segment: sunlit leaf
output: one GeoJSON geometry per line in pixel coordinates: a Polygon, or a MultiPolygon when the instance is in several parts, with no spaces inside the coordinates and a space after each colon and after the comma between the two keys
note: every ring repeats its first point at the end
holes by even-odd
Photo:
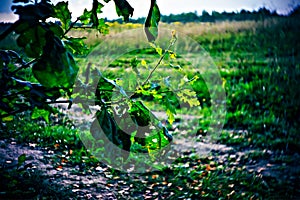
{"type": "Polygon", "coordinates": [[[83,14],[79,17],[80,21],[84,24],[88,24],[90,22],[91,14],[92,14],[91,11],[89,11],[86,9],[85,8],[83,14]]]}
{"type": "Polygon", "coordinates": [[[31,117],[31,119],[39,119],[37,118],[41,117],[49,124],[50,111],[44,109],[40,109],[36,107],[35,107],[32,112],[31,117]]]}
{"type": "Polygon", "coordinates": [[[12,116],[8,116],[1,119],[3,120],[1,121],[5,122],[12,121],[14,117],[12,116]]]}
{"type": "Polygon", "coordinates": [[[58,18],[62,24],[64,30],[68,30],[69,27],[71,22],[71,12],[69,10],[68,5],[68,1],[64,2],[63,1],[58,3],[54,6],[54,13],[55,11],[54,17],[58,18]]]}
{"type": "Polygon", "coordinates": [[[168,122],[172,125],[175,120],[174,113],[172,113],[168,108],[166,112],[166,113],[168,117],[168,122]]]}
{"type": "Polygon", "coordinates": [[[188,89],[185,89],[181,91],[177,94],[181,101],[188,103],[191,107],[195,106],[199,106],[200,104],[200,103],[197,98],[196,96],[196,92],[194,91],[192,91],[188,89]]]}
{"type": "Polygon", "coordinates": [[[147,62],[143,59],[142,61],[141,59],[141,65],[143,66],[147,66],[147,62]]]}

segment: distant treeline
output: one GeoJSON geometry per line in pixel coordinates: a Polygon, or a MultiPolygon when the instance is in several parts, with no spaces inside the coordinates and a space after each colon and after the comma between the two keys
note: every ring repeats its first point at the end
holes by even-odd
{"type": "MultiPolygon", "coordinates": [[[[269,17],[300,17],[300,5],[292,10],[288,15],[280,15],[274,11],[271,11],[266,8],[261,8],[257,11],[250,11],[242,10],[239,12],[223,12],[221,13],[214,11],[211,14],[204,10],[200,15],[196,12],[183,13],[179,14],[161,15],[161,22],[169,23],[178,22],[184,23],[193,22],[206,22],[229,21],[233,21],[256,20],[260,20],[265,19],[269,17]]],[[[7,28],[12,24],[10,23],[0,22],[0,33],[7,28]]],[[[143,24],[145,21],[145,17],[135,19],[130,19],[130,23],[139,23],[143,24]]],[[[122,18],[111,20],[105,19],[106,22],[113,22],[124,23],[122,18]]],[[[81,26],[81,24],[79,23],[76,25],[81,26]]]]}

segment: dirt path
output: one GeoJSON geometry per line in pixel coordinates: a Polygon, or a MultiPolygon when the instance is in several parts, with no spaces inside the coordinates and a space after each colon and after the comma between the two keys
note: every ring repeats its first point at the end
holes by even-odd
{"type": "MultiPolygon", "coordinates": [[[[21,172],[25,170],[36,170],[35,174],[42,177],[43,180],[47,179],[48,187],[59,188],[74,193],[70,195],[76,196],[79,199],[88,199],[92,198],[99,199],[115,199],[112,187],[107,184],[107,179],[110,175],[107,167],[101,165],[87,172],[80,171],[79,166],[65,166],[62,168],[55,168],[52,160],[54,153],[53,151],[46,148],[35,147],[35,145],[28,144],[29,146],[17,144],[13,139],[9,139],[5,140],[0,140],[0,162],[1,166],[0,170],[7,173],[7,172],[18,169],[14,172],[21,172]],[[18,168],[18,158],[21,154],[26,154],[26,161],[18,168]]],[[[0,200],[1,196],[5,196],[6,191],[0,190],[0,200]]],[[[64,199],[63,197],[59,197],[59,199],[64,199]]]]}
{"type": "MultiPolygon", "coordinates": [[[[8,139],[4,140],[0,140],[0,161],[1,171],[6,172],[18,169],[18,157],[23,154],[26,154],[26,161],[19,169],[19,171],[26,170],[35,170],[39,171],[41,176],[47,179],[51,186],[55,185],[70,192],[79,199],[116,199],[116,190],[120,185],[108,183],[108,180],[111,180],[113,176],[107,167],[100,163],[99,166],[92,168],[87,171],[82,171],[79,166],[63,166],[63,168],[55,168],[53,161],[54,151],[50,149],[38,147],[34,144],[23,145],[19,144],[13,139],[8,139]]],[[[201,156],[205,155],[209,156],[218,163],[221,163],[230,167],[241,167],[245,166],[247,171],[264,177],[265,180],[273,180],[293,185],[296,189],[300,183],[300,158],[299,154],[287,155],[282,154],[280,158],[276,153],[270,151],[260,152],[262,156],[255,158],[251,155],[255,154],[256,150],[252,149],[241,151],[236,150],[232,147],[224,145],[211,143],[208,139],[195,142],[195,138],[188,136],[175,141],[174,149],[180,152],[184,155],[191,156],[192,154],[201,156]]],[[[84,116],[74,115],[72,119],[79,120],[85,120],[84,116]]],[[[187,118],[183,117],[183,119],[194,120],[192,115],[187,118]]],[[[6,192],[0,189],[0,197],[6,192]]],[[[125,182],[123,188],[128,188],[125,182]]],[[[267,182],[265,184],[270,187],[267,182]]]]}

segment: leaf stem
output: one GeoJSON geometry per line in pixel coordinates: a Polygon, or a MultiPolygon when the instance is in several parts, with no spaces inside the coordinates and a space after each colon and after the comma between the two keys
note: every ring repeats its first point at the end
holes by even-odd
{"type": "Polygon", "coordinates": [[[162,55],[161,56],[156,65],[152,70],[146,79],[143,83],[142,86],[146,85],[148,81],[149,81],[153,74],[156,70],[164,58],[167,53],[174,44],[176,42],[172,41],[173,39],[172,37],[172,40],[171,40],[169,45],[162,55]]]}

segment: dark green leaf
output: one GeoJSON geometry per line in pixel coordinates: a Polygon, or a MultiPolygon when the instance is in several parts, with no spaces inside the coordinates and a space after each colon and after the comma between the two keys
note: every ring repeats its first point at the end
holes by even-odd
{"type": "Polygon", "coordinates": [[[118,92],[124,97],[128,98],[128,96],[122,87],[121,87],[113,80],[112,80],[105,78],[98,70],[97,75],[98,76],[100,76],[100,78],[98,82],[96,93],[96,99],[98,100],[99,104],[100,105],[106,102],[112,101],[111,100],[111,99],[113,92],[118,92]]]}
{"type": "Polygon", "coordinates": [[[111,117],[107,110],[107,109],[104,108],[102,109],[96,113],[96,117],[97,117],[95,122],[93,123],[99,123],[101,130],[97,130],[96,132],[92,133],[94,138],[98,140],[102,138],[104,136],[100,135],[102,131],[106,136],[107,136],[110,141],[113,141],[113,129],[115,129],[115,124],[112,124],[111,121],[111,117]]]}
{"type": "MultiPolygon", "coordinates": [[[[129,152],[130,151],[131,143],[131,135],[130,135],[127,133],[123,131],[118,127],[118,133],[119,141],[121,141],[122,146],[120,147],[124,150],[129,152]]],[[[128,155],[129,157],[129,154],[128,155]]]]}
{"type": "Polygon", "coordinates": [[[32,70],[34,76],[43,86],[48,87],[58,87],[69,88],[73,86],[78,71],[78,67],[76,64],[72,54],[67,51],[66,50],[61,41],[58,37],[54,36],[48,36],[46,45],[45,46],[43,55],[33,67],[32,70]]]}
{"type": "Polygon", "coordinates": [[[155,40],[157,38],[158,34],[158,24],[160,20],[160,13],[159,8],[156,3],[156,0],[151,0],[151,6],[148,15],[146,19],[145,26],[145,31],[148,41],[151,42],[155,40]]]}
{"type": "Polygon", "coordinates": [[[31,23],[30,25],[29,21],[24,21],[25,20],[21,21],[16,21],[20,23],[18,25],[15,29],[15,32],[18,34],[20,34],[29,29],[30,27],[31,29],[31,23]]]}
{"type": "Polygon", "coordinates": [[[63,29],[59,25],[55,23],[49,22],[49,28],[56,36],[61,37],[65,34],[64,33],[63,29]]]}
{"type": "Polygon", "coordinates": [[[144,127],[149,125],[151,121],[150,114],[150,110],[140,101],[135,101],[137,102],[132,102],[131,108],[130,108],[129,112],[133,119],[137,122],[138,126],[140,126],[144,127]]]}
{"type": "Polygon", "coordinates": [[[83,15],[79,16],[81,17],[79,18],[82,23],[86,25],[91,24],[95,29],[96,27],[98,31],[102,33],[107,33],[107,30],[104,29],[108,27],[104,22],[104,19],[100,19],[98,18],[98,14],[102,13],[102,8],[105,6],[102,4],[97,0],[93,0],[93,5],[91,11],[89,11],[85,9],[83,15]]]}
{"type": "Polygon", "coordinates": [[[104,103],[101,101],[110,101],[115,87],[113,84],[111,84],[105,80],[105,79],[101,77],[98,83],[96,93],[96,98],[100,103],[100,104],[104,103]]]}
{"type": "Polygon", "coordinates": [[[118,15],[119,16],[123,16],[124,20],[125,21],[129,21],[129,16],[131,17],[133,14],[134,10],[129,3],[125,0],[114,0],[116,7],[116,11],[118,15]]]}
{"type": "Polygon", "coordinates": [[[26,160],[26,154],[21,154],[18,158],[18,167],[20,167],[26,160]]]}
{"type": "Polygon", "coordinates": [[[29,4],[24,6],[20,5],[15,5],[11,7],[15,14],[17,14],[21,17],[18,18],[21,20],[30,21],[34,21],[45,20],[53,15],[53,8],[51,4],[43,2],[42,2],[35,5],[29,4]]]}
{"type": "MultiPolygon", "coordinates": [[[[123,149],[127,151],[130,151],[131,144],[130,135],[121,130],[114,119],[105,107],[104,106],[101,110],[96,113],[96,118],[91,127],[91,133],[93,137],[97,140],[101,140],[105,139],[102,137],[107,137],[112,143],[123,149]]],[[[124,157],[124,158],[128,158],[129,153],[124,157]]]]}
{"type": "Polygon", "coordinates": [[[46,42],[45,36],[46,32],[46,31],[42,26],[38,25],[30,28],[21,33],[17,39],[17,43],[19,46],[24,48],[25,52],[29,58],[30,57],[36,58],[39,57],[42,53],[43,47],[45,46],[46,42]]]}

